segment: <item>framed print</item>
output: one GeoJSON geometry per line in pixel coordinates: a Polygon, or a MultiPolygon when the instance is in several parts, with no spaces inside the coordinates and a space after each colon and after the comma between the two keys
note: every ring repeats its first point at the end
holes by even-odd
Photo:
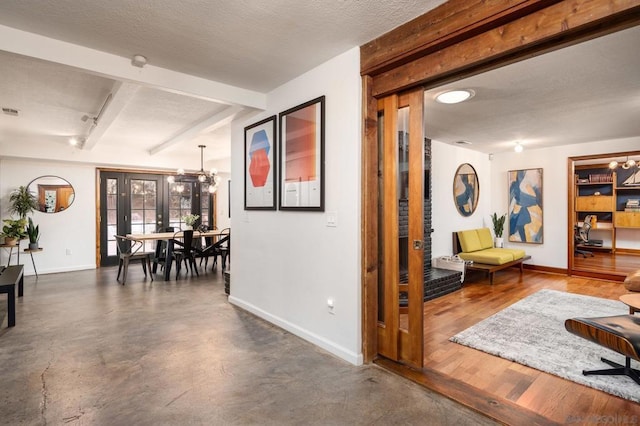
{"type": "Polygon", "coordinates": [[[285,210],[324,211],[324,133],[325,97],[323,96],[280,113],[279,119],[280,127],[280,143],[279,208],[285,210]]]}
{"type": "Polygon", "coordinates": [[[509,200],[508,215],[509,231],[508,241],[513,242],[517,242],[543,244],[543,200],[542,196],[543,184],[543,168],[535,168],[537,169],[513,170],[508,172],[509,190],[509,200]]]}
{"type": "Polygon", "coordinates": [[[244,204],[245,210],[276,210],[276,184],[277,180],[276,163],[276,146],[275,142],[276,132],[276,115],[246,127],[244,140],[245,148],[244,169],[245,179],[244,204]]]}

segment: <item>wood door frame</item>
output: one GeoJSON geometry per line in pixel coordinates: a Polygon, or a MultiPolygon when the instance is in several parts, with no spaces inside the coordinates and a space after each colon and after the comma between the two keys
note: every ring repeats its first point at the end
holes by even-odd
{"type": "Polygon", "coordinates": [[[363,95],[362,189],[361,193],[362,221],[362,349],[364,362],[371,362],[376,355],[378,262],[377,173],[378,152],[377,143],[377,98],[419,86],[432,87],[482,72],[640,24],[640,0],[449,0],[448,2],[370,42],[361,47],[361,68],[363,95]]]}

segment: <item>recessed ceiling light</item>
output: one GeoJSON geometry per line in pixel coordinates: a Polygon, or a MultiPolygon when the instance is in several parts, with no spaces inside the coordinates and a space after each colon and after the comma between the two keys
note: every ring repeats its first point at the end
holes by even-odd
{"type": "Polygon", "coordinates": [[[459,90],[454,90],[443,92],[439,94],[435,98],[437,102],[447,104],[454,104],[462,102],[467,100],[471,98],[475,95],[474,91],[470,89],[463,89],[459,90]]]}
{"type": "Polygon", "coordinates": [[[464,140],[458,140],[460,141],[455,141],[455,144],[462,145],[471,145],[472,143],[472,142],[464,140]]]}

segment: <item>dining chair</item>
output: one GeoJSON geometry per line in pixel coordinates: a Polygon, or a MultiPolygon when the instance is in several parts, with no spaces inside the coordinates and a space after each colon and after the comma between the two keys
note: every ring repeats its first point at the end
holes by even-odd
{"type": "Polygon", "coordinates": [[[230,261],[230,251],[231,239],[230,228],[225,228],[221,230],[221,234],[219,238],[222,243],[220,247],[220,254],[222,262],[222,269],[225,270],[227,261],[231,262],[230,261]]]}
{"type": "Polygon", "coordinates": [[[200,249],[196,250],[196,257],[200,258],[200,265],[202,265],[202,261],[205,260],[205,271],[208,265],[208,261],[210,257],[213,257],[212,271],[216,269],[218,256],[222,257],[227,246],[229,235],[220,235],[218,238],[214,239],[214,237],[205,237],[205,246],[200,249]]]}
{"type": "Polygon", "coordinates": [[[119,260],[118,268],[117,281],[120,280],[121,271],[123,276],[122,281],[122,285],[125,285],[127,276],[129,263],[136,260],[140,260],[146,279],[148,270],[153,282],[153,275],[151,272],[151,260],[153,253],[141,251],[143,248],[143,243],[139,241],[132,241],[123,236],[115,235],[119,260]]]}
{"type": "Polygon", "coordinates": [[[177,279],[181,269],[181,263],[184,261],[186,267],[190,268],[192,275],[194,270],[199,277],[199,272],[195,263],[196,249],[194,242],[199,239],[200,231],[188,230],[176,232],[172,240],[174,247],[172,254],[172,259],[167,261],[176,260],[176,279],[177,279]],[[182,239],[177,235],[182,232],[182,239]]]}

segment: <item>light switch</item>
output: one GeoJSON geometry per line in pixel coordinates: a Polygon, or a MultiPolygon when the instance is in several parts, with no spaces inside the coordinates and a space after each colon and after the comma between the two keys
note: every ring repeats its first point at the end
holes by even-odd
{"type": "Polygon", "coordinates": [[[327,227],[336,227],[337,225],[337,212],[335,211],[329,211],[331,212],[327,212],[327,227]]]}

